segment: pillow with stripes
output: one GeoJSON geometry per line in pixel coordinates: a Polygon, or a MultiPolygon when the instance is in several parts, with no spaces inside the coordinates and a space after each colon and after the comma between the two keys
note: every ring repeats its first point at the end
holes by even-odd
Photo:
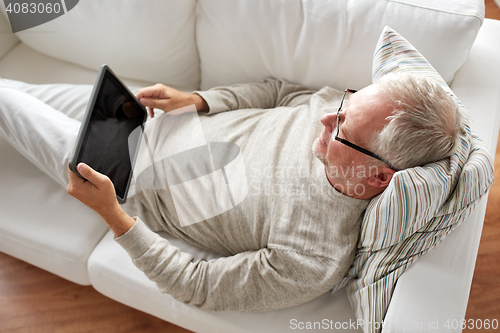
{"type": "MultiPolygon", "coordinates": [[[[379,332],[397,280],[410,264],[437,244],[463,221],[470,214],[482,195],[486,193],[493,181],[493,163],[481,140],[467,127],[460,144],[450,158],[418,167],[410,168],[397,172],[384,192],[372,199],[366,210],[362,224],[356,257],[345,279],[333,291],[346,286],[347,293],[358,319],[363,319],[365,324],[364,332],[379,332]]],[[[374,83],[387,74],[393,72],[408,72],[418,75],[424,75],[435,80],[463,107],[446,83],[434,68],[410,43],[391,28],[385,27],[376,46],[373,61],[373,73],[372,78],[374,83]]]]}

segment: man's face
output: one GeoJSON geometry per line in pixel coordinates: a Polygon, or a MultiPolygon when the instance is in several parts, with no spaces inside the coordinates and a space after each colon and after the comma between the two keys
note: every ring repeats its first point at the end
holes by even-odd
{"type": "MultiPolygon", "coordinates": [[[[339,116],[339,137],[347,140],[367,150],[370,146],[370,140],[376,132],[380,132],[389,121],[387,117],[391,116],[394,109],[392,102],[381,97],[376,86],[372,85],[352,94],[347,104],[344,103],[343,109],[339,116]]],[[[313,151],[316,156],[326,167],[330,182],[334,185],[339,184],[344,185],[346,181],[360,183],[364,171],[366,176],[377,171],[364,167],[372,158],[345,145],[335,140],[334,135],[336,131],[336,112],[323,115],[320,122],[325,126],[313,145],[313,151]]]]}

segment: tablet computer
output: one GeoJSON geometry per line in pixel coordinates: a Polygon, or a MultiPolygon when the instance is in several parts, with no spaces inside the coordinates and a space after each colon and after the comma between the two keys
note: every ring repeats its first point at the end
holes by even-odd
{"type": "Polygon", "coordinates": [[[107,65],[103,65],[100,69],[81,125],[69,164],[70,170],[84,179],[78,172],[76,167],[80,162],[84,162],[97,171],[109,177],[114,185],[118,201],[124,204],[132,177],[132,172],[142,135],[143,125],[147,118],[147,111],[129,90],[111,70],[107,65]]]}

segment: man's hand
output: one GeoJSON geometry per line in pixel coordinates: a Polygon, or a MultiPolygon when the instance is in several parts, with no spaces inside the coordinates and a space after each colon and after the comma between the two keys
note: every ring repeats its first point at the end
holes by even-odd
{"type": "Polygon", "coordinates": [[[84,163],[79,163],[77,167],[78,172],[87,180],[82,179],[69,169],[69,183],[66,192],[97,212],[114,232],[116,236],[120,236],[130,229],[134,225],[135,220],[124,212],[117,200],[114,185],[108,177],[94,170],[84,163]]]}
{"type": "Polygon", "coordinates": [[[195,93],[190,93],[182,92],[159,83],[153,86],[146,87],[138,91],[136,95],[137,99],[141,102],[142,105],[146,106],[151,117],[154,117],[153,109],[155,108],[160,109],[166,112],[172,111],[189,105],[195,104],[197,111],[200,112],[208,111],[209,108],[205,100],[199,95],[195,93]]]}

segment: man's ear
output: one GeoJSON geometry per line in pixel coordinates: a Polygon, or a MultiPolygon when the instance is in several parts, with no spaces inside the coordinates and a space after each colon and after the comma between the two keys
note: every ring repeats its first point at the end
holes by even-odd
{"type": "Polygon", "coordinates": [[[378,168],[378,173],[369,177],[368,180],[368,184],[373,187],[384,188],[388,186],[393,176],[396,171],[388,167],[381,167],[383,168],[378,168]]]}

